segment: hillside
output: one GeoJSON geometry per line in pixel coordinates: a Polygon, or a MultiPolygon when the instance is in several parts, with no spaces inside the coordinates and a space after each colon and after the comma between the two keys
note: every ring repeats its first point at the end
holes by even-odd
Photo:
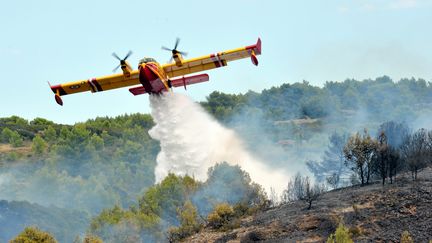
{"type": "Polygon", "coordinates": [[[401,175],[393,185],[388,184],[384,186],[378,183],[362,187],[356,186],[339,189],[325,193],[314,205],[311,210],[306,210],[304,202],[299,202],[278,206],[243,219],[239,228],[225,232],[217,232],[207,228],[198,234],[184,240],[183,242],[309,242],[324,242],[330,234],[334,232],[339,222],[343,220],[344,224],[349,227],[355,242],[399,242],[402,231],[409,231],[415,242],[427,242],[432,239],[432,211],[430,207],[432,202],[432,167],[419,174],[418,182],[413,182],[409,175],[401,175]]]}
{"type": "MultiPolygon", "coordinates": [[[[0,118],[0,200],[3,200],[4,210],[12,204],[17,206],[15,217],[27,219],[18,224],[6,219],[15,219],[9,214],[2,223],[17,232],[29,224],[49,225],[48,230],[56,235],[64,230],[63,219],[59,217],[61,209],[83,212],[89,217],[80,219],[77,228],[81,235],[90,230],[105,241],[111,241],[119,236],[129,237],[133,230],[138,237],[148,236],[157,241],[165,238],[170,227],[178,226],[183,208],[195,208],[200,217],[196,220],[199,227],[205,225],[207,216],[218,204],[226,202],[234,207],[246,191],[255,192],[261,203],[263,197],[261,187],[248,179],[235,188],[225,175],[234,168],[230,167],[220,175],[221,181],[214,186],[204,179],[199,181],[194,178],[169,176],[156,183],[157,159],[161,153],[161,140],[149,135],[149,131],[157,125],[163,128],[167,135],[175,140],[173,144],[177,148],[184,144],[181,136],[185,136],[179,124],[191,124],[172,116],[173,112],[165,112],[164,124],[148,114],[127,114],[112,118],[100,117],[71,125],[57,124],[43,118],[36,118],[30,121],[16,116],[0,118]],[[40,209],[41,217],[20,209],[30,207],[26,203],[40,209]],[[183,194],[171,193],[171,189],[177,192],[180,181],[185,182],[183,194]],[[227,191],[222,198],[219,190],[220,186],[238,190],[227,191]],[[202,190],[206,191],[201,199],[194,197],[202,190]],[[244,190],[247,184],[254,190],[244,190]],[[30,221],[33,217],[41,221],[30,221]]],[[[374,80],[334,82],[328,82],[322,87],[313,86],[307,82],[288,84],[270,88],[258,93],[250,91],[245,94],[228,94],[213,92],[201,106],[212,116],[194,128],[201,137],[212,122],[221,124],[234,132],[244,143],[246,149],[270,168],[286,172],[286,178],[274,182],[284,186],[296,171],[306,172],[306,162],[320,162],[334,133],[348,135],[367,129],[374,138],[381,123],[388,121],[402,122],[415,131],[420,128],[430,128],[432,93],[432,84],[421,79],[405,79],[395,82],[385,76],[374,80]]],[[[300,215],[284,216],[271,216],[271,212],[282,215],[291,206],[282,206],[260,214],[254,218],[262,219],[263,225],[269,229],[283,229],[288,222],[277,217],[289,218],[291,223],[301,219],[300,215]],[[282,226],[272,225],[272,218],[282,226]]],[[[206,171],[224,160],[217,161],[202,159],[207,157],[194,156],[203,160],[196,163],[206,171]]],[[[244,230],[265,230],[250,217],[243,221],[244,230]]],[[[336,226],[332,224],[322,232],[311,230],[305,237],[325,236],[336,226]]],[[[234,230],[232,236],[214,232],[215,237],[233,237],[239,239],[245,235],[234,230]]],[[[341,199],[340,210],[350,208],[355,203],[341,199]]],[[[203,141],[202,146],[218,150],[226,144],[208,144],[203,141]]],[[[256,208],[261,206],[249,198],[249,207],[256,208]]],[[[74,234],[67,234],[66,238],[58,238],[73,241],[74,234]]],[[[241,205],[237,208],[241,214],[248,212],[241,205]]],[[[280,239],[287,239],[288,232],[280,233],[280,239]]],[[[317,212],[325,218],[332,212],[317,212]]],[[[311,218],[314,223],[329,220],[311,218]]],[[[213,235],[204,230],[204,239],[213,235]]],[[[243,162],[234,160],[225,161],[231,164],[243,162]]],[[[198,141],[197,136],[192,136],[191,141],[198,141]]],[[[222,151],[230,153],[231,147],[222,151]]],[[[357,222],[347,222],[351,227],[357,222]]],[[[402,169],[407,170],[405,160],[402,169]]],[[[244,171],[245,179],[250,176],[244,171]]],[[[169,106],[176,110],[179,106],[169,106]]],[[[360,188],[366,190],[374,186],[360,188]]],[[[183,168],[177,168],[176,174],[183,168]]],[[[238,171],[247,168],[235,168],[238,171]]],[[[2,238],[6,233],[0,232],[2,238]]]]}
{"type": "Polygon", "coordinates": [[[154,175],[155,157],[159,150],[157,142],[149,137],[148,131],[153,125],[150,115],[135,114],[119,116],[114,118],[98,118],[73,125],[56,124],[43,118],[37,118],[31,121],[15,116],[0,119],[0,198],[1,202],[0,213],[0,242],[6,242],[27,226],[35,225],[51,233],[62,242],[72,242],[76,236],[84,234],[89,226],[91,217],[96,215],[105,208],[117,205],[128,207],[149,187],[154,184],[154,175]]]}
{"type": "Polygon", "coordinates": [[[70,241],[86,230],[86,224],[89,219],[89,215],[85,213],[73,210],[58,208],[53,206],[45,207],[27,202],[21,202],[0,200],[0,242],[6,242],[15,236],[27,226],[36,226],[46,231],[50,232],[61,242],[66,242],[70,241]]]}

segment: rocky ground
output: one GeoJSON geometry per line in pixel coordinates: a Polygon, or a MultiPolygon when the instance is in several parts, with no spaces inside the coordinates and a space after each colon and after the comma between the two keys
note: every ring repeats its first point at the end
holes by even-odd
{"type": "Polygon", "coordinates": [[[363,187],[357,186],[335,190],[325,193],[313,206],[312,210],[306,210],[306,205],[301,201],[272,208],[253,216],[242,219],[241,227],[227,232],[219,232],[206,228],[199,233],[188,238],[183,242],[325,242],[328,236],[334,232],[339,222],[343,220],[344,224],[349,228],[355,242],[399,242],[402,232],[406,230],[410,232],[415,242],[429,242],[432,238],[432,169],[430,168],[421,172],[417,181],[413,182],[409,174],[399,176],[393,184],[382,186],[379,182],[363,187]]]}

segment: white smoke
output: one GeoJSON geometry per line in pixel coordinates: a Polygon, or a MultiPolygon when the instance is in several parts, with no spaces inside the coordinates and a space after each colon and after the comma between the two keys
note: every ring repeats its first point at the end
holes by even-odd
{"type": "Polygon", "coordinates": [[[288,179],[288,174],[270,169],[266,165],[255,158],[245,149],[242,142],[238,137],[235,132],[222,126],[214,119],[198,104],[194,102],[187,96],[177,93],[168,92],[160,96],[150,96],[150,102],[152,110],[152,115],[156,124],[149,132],[150,136],[155,139],[160,141],[161,150],[157,157],[157,165],[155,170],[156,180],[158,183],[170,172],[180,175],[191,175],[200,180],[205,180],[207,176],[207,172],[208,168],[220,162],[225,161],[233,165],[238,164],[244,170],[248,172],[252,180],[263,186],[268,192],[271,187],[279,193],[282,191],[288,179]]]}

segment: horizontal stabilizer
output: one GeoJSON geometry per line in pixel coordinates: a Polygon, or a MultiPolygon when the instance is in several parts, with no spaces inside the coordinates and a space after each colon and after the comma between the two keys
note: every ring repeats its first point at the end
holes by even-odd
{"type": "Polygon", "coordinates": [[[171,83],[173,87],[177,87],[184,86],[197,83],[209,81],[209,75],[207,74],[200,74],[199,75],[189,76],[187,77],[183,77],[171,80],[171,83]]]}
{"type": "Polygon", "coordinates": [[[142,86],[137,86],[139,87],[130,88],[129,90],[132,94],[136,96],[137,95],[145,94],[146,92],[145,88],[142,86]]]}

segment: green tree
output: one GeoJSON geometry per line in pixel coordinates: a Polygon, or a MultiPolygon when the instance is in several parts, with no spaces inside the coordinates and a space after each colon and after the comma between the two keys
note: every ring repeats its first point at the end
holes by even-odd
{"type": "Polygon", "coordinates": [[[301,111],[303,115],[308,117],[315,118],[324,117],[328,115],[330,111],[329,112],[329,107],[328,103],[329,97],[321,95],[316,95],[316,96],[305,99],[301,105],[301,111]]]}
{"type": "Polygon", "coordinates": [[[0,135],[0,142],[5,143],[9,143],[9,141],[13,133],[14,132],[10,129],[6,127],[6,128],[3,129],[0,135]]]}
{"type": "Polygon", "coordinates": [[[117,205],[116,205],[111,209],[104,209],[97,217],[93,218],[90,224],[90,232],[96,234],[100,233],[102,228],[106,225],[114,225],[118,223],[124,218],[125,214],[125,212],[117,205]]]}
{"type": "Polygon", "coordinates": [[[96,134],[93,134],[90,139],[90,144],[94,146],[94,148],[98,151],[102,150],[104,147],[104,141],[101,137],[96,134]]]}
{"type": "Polygon", "coordinates": [[[7,118],[6,124],[10,125],[14,125],[22,127],[26,127],[24,126],[28,125],[28,121],[20,117],[16,116],[12,116],[9,118],[7,118]]]}
{"type": "Polygon", "coordinates": [[[49,233],[42,231],[39,229],[35,227],[26,227],[20,234],[10,241],[10,243],[57,243],[57,242],[54,237],[49,234],[49,233]]]}
{"type": "Polygon", "coordinates": [[[40,135],[36,135],[33,140],[32,143],[32,150],[35,154],[40,155],[44,153],[47,147],[47,145],[45,141],[40,135]]]}
{"type": "Polygon", "coordinates": [[[44,131],[44,137],[47,142],[51,144],[54,143],[57,139],[57,133],[53,126],[49,125],[44,131]]]}
{"type": "Polygon", "coordinates": [[[23,139],[19,133],[15,131],[13,131],[9,139],[9,143],[14,147],[19,147],[23,146],[23,139]]]}
{"type": "Polygon", "coordinates": [[[81,148],[84,148],[86,144],[90,137],[90,131],[88,130],[87,129],[85,124],[80,123],[75,125],[74,126],[71,131],[71,132],[69,139],[70,144],[75,147],[77,146],[81,148]]]}
{"type": "Polygon", "coordinates": [[[30,125],[37,126],[41,126],[45,127],[46,126],[52,125],[55,123],[53,122],[43,118],[35,118],[34,120],[30,121],[30,125]]]}
{"type": "Polygon", "coordinates": [[[368,184],[372,173],[374,157],[376,156],[377,145],[377,141],[370,137],[366,130],[365,130],[362,136],[358,133],[351,137],[349,139],[347,143],[344,148],[344,153],[347,163],[350,163],[352,167],[351,168],[361,179],[361,185],[368,184]]]}
{"type": "Polygon", "coordinates": [[[242,170],[240,166],[236,165],[234,166],[230,165],[226,162],[221,162],[208,169],[208,178],[204,184],[199,189],[192,201],[197,205],[200,205],[198,209],[200,215],[207,215],[214,209],[214,205],[225,202],[231,205],[234,205],[240,203],[249,208],[254,208],[258,209],[265,206],[267,200],[267,196],[261,186],[255,183],[253,183],[248,173],[242,170]]]}
{"type": "Polygon", "coordinates": [[[192,193],[196,191],[198,187],[198,183],[192,178],[187,175],[183,177],[171,173],[158,184],[148,189],[144,195],[139,201],[140,211],[145,214],[154,214],[159,216],[163,214],[165,215],[165,219],[168,223],[173,224],[177,221],[177,210],[182,207],[192,194],[192,193]]]}
{"type": "Polygon", "coordinates": [[[65,126],[64,126],[60,129],[60,133],[59,136],[62,140],[67,141],[69,140],[71,136],[71,132],[69,128],[65,126]]]}
{"type": "Polygon", "coordinates": [[[104,130],[100,135],[101,138],[103,139],[105,147],[106,146],[113,146],[115,143],[117,138],[113,136],[110,135],[108,131],[104,130]]]}

